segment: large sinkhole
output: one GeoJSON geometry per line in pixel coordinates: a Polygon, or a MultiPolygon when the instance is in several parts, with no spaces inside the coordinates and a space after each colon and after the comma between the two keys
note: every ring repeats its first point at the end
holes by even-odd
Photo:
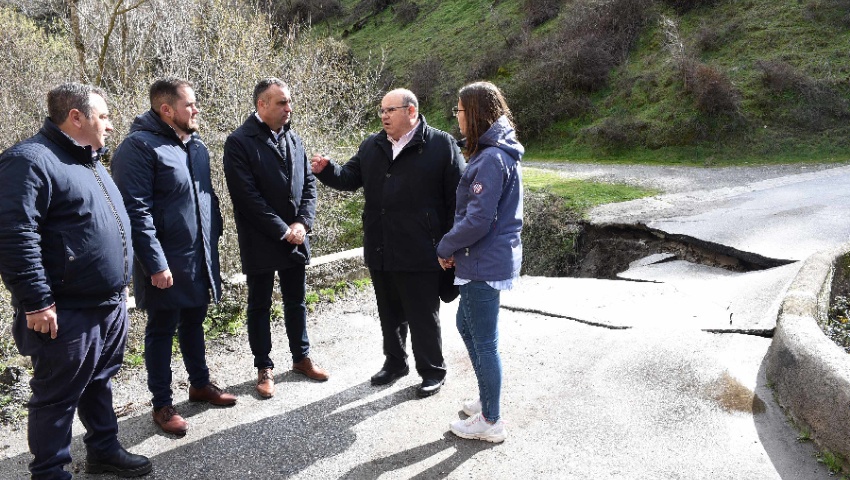
{"type": "MultiPolygon", "coordinates": [[[[586,222],[571,225],[573,249],[567,254],[543,251],[533,253],[545,257],[552,254],[561,256],[542,263],[559,266],[556,271],[550,269],[547,276],[557,276],[608,279],[619,279],[618,274],[627,270],[633,262],[655,255],[663,254],[658,261],[680,260],[737,272],[747,272],[768,269],[792,263],[793,260],[775,259],[683,235],[671,234],[639,224],[592,225],[586,222]]],[[[536,273],[529,271],[532,276],[536,273]]]]}

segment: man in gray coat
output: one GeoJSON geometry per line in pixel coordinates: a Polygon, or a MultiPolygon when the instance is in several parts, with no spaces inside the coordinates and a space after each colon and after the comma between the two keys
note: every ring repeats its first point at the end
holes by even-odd
{"type": "Polygon", "coordinates": [[[210,381],[206,360],[203,324],[211,299],[219,301],[221,293],[218,251],[218,241],[223,230],[218,199],[211,184],[209,152],[197,133],[199,111],[192,86],[189,82],[174,78],[166,78],[155,82],[150,89],[151,110],[136,118],[127,137],[116,151],[112,163],[113,177],[122,194],[131,221],[135,261],[134,288],[138,307],[147,309],[148,319],[145,334],[145,362],[148,373],[148,387],[152,394],[153,420],[165,432],[181,436],[188,430],[188,424],[173,407],[171,361],[172,339],[176,329],[184,364],[189,375],[189,400],[224,406],[234,405],[237,397],[224,392],[210,381]]]}

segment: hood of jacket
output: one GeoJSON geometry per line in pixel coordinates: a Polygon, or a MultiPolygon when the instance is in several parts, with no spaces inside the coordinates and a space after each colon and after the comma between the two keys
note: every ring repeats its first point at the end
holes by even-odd
{"type": "MultiPolygon", "coordinates": [[[[148,132],[168,138],[180,144],[183,143],[175,130],[165,122],[161,118],[157,113],[152,110],[148,111],[136,117],[130,127],[129,134],[137,132],[148,132]]],[[[193,139],[197,137],[197,132],[190,134],[193,139]]]]}
{"type": "Polygon", "coordinates": [[[495,122],[491,126],[479,139],[479,148],[494,146],[499,148],[509,154],[514,160],[519,161],[524,153],[524,148],[518,141],[515,130],[511,125],[507,117],[503,115],[495,122]]]}

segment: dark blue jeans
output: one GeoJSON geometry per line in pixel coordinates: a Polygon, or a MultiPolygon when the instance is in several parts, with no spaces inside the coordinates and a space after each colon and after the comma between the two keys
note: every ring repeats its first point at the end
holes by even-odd
{"type": "Polygon", "coordinates": [[[203,324],[209,307],[205,305],[200,307],[162,310],[147,309],[148,321],[145,332],[145,362],[148,375],[148,387],[153,396],[152,401],[153,409],[173,404],[172,389],[171,390],[172,376],[171,363],[173,338],[176,330],[179,345],[185,367],[189,375],[189,384],[200,389],[209,383],[209,371],[206,363],[203,324]]]}
{"type": "Polygon", "coordinates": [[[28,405],[28,444],[34,459],[28,466],[33,479],[68,479],[72,476],[62,468],[71,461],[70,449],[73,418],[75,410],[86,429],[84,443],[89,451],[105,455],[113,454],[120,446],[117,437],[118,426],[112,403],[111,379],[121,367],[127,337],[128,321],[126,305],[123,301],[119,305],[69,310],[57,309],[58,329],[57,338],[27,329],[25,313],[19,309],[16,313],[14,336],[20,352],[31,357],[33,366],[33,377],[30,383],[32,395],[28,405]]]}
{"type": "Polygon", "coordinates": [[[500,398],[502,378],[502,367],[498,350],[498,319],[500,303],[500,291],[493,288],[483,281],[473,281],[460,286],[460,299],[457,314],[457,328],[467,348],[478,382],[479,394],[484,418],[492,422],[498,421],[500,417],[500,398]]]}
{"type": "MultiPolygon", "coordinates": [[[[275,368],[270,356],[272,346],[270,324],[270,314],[274,284],[274,272],[247,275],[248,296],[247,317],[248,337],[256,368],[275,368]]],[[[281,294],[284,306],[284,322],[293,362],[297,363],[309,355],[309,342],[306,323],[306,267],[301,265],[278,271],[281,294]]]]}

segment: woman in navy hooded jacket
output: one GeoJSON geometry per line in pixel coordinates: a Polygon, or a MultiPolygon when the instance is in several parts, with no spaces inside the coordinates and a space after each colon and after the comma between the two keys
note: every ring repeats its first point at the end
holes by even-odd
{"type": "Polygon", "coordinates": [[[450,424],[451,431],[461,437],[499,443],[507,437],[500,415],[500,400],[502,371],[498,348],[498,318],[501,290],[509,290],[520,271],[522,253],[521,238],[523,210],[520,160],[525,148],[517,140],[510,111],[500,90],[490,82],[476,82],[460,88],[458,106],[453,110],[465,139],[464,152],[470,159],[457,188],[454,226],[441,240],[437,247],[438,259],[443,269],[455,267],[455,284],[460,285],[460,298],[457,316],[457,328],[467,348],[478,382],[478,398],[464,403],[463,410],[470,417],[450,424]]]}

